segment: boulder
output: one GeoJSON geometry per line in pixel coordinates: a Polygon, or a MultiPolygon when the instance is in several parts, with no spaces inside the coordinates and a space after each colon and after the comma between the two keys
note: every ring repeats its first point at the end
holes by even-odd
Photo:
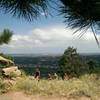
{"type": "Polygon", "coordinates": [[[21,75],[21,71],[19,70],[18,70],[14,71],[14,72],[16,76],[20,76],[21,75]]]}
{"type": "Polygon", "coordinates": [[[35,79],[34,76],[30,76],[28,77],[30,80],[34,80],[35,79]]]}
{"type": "Polygon", "coordinates": [[[2,69],[3,75],[10,77],[16,77],[21,76],[21,72],[18,68],[17,66],[12,66],[8,68],[4,68],[2,69]]]}
{"type": "Polygon", "coordinates": [[[16,84],[16,81],[8,79],[6,79],[2,82],[4,82],[4,84],[8,85],[8,88],[11,88],[9,87],[16,84]]]}

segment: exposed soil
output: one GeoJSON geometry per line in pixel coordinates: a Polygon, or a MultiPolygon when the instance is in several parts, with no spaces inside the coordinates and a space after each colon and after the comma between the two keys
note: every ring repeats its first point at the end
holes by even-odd
{"type": "MultiPolygon", "coordinates": [[[[49,96],[45,96],[31,95],[27,95],[22,92],[9,92],[11,93],[7,93],[0,96],[0,100],[76,100],[75,99],[70,99],[66,97],[59,97],[49,96]]],[[[85,97],[80,97],[82,98],[78,99],[77,100],[90,100],[89,98],[85,97]]]]}

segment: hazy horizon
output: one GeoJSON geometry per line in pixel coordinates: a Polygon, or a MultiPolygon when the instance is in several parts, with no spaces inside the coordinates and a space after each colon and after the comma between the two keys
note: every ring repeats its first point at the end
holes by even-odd
{"type": "MultiPolygon", "coordinates": [[[[24,53],[15,53],[13,54],[8,54],[6,55],[19,56],[60,56],[64,54],[62,53],[58,54],[48,53],[45,54],[41,53],[35,53],[37,54],[31,53],[26,53],[28,54],[24,53]]],[[[79,55],[100,55],[100,53],[79,53],[79,55]]]]}

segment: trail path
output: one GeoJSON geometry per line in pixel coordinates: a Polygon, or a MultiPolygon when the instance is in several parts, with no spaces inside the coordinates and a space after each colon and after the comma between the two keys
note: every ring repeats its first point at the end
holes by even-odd
{"type": "MultiPolygon", "coordinates": [[[[31,95],[27,95],[21,92],[10,92],[12,93],[7,93],[0,96],[0,100],[77,100],[75,99],[70,99],[63,97],[49,97],[51,96],[47,97],[45,96],[31,95]]],[[[83,97],[78,100],[90,100],[90,99],[83,97]]]]}

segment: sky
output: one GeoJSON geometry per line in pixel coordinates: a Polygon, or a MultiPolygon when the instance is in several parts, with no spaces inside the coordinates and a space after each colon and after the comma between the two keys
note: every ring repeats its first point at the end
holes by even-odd
{"type": "MultiPolygon", "coordinates": [[[[41,12],[41,17],[40,17],[36,20],[29,22],[23,19],[20,19],[12,17],[10,14],[5,14],[1,12],[0,15],[0,31],[1,31],[5,28],[7,28],[13,31],[14,33],[10,43],[7,45],[3,44],[5,45],[0,46],[0,51],[4,53],[11,54],[62,54],[66,48],[67,49],[70,46],[76,48],[79,53],[100,53],[100,49],[96,43],[96,42],[93,35],[91,31],[88,31],[82,38],[78,38],[78,33],[74,35],[73,36],[73,32],[75,31],[68,28],[67,29],[65,23],[63,23],[64,20],[62,16],[58,15],[57,12],[53,11],[52,10],[53,15],[46,18],[45,17],[43,12],[41,12]]],[[[97,36],[99,40],[100,38],[100,36],[98,35],[97,36]]]]}

